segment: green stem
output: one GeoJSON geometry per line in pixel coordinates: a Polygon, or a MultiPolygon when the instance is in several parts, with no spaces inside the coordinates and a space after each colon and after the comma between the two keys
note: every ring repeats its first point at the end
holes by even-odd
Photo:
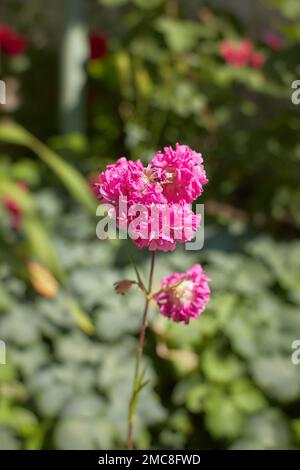
{"type": "Polygon", "coordinates": [[[129,408],[128,423],[128,439],[127,446],[128,450],[133,450],[133,438],[134,426],[136,418],[136,412],[139,394],[140,391],[144,384],[140,375],[140,369],[142,356],[144,348],[145,336],[147,325],[147,317],[149,308],[150,300],[150,294],[151,294],[153,278],[155,262],[155,252],[152,252],[150,272],[149,276],[148,291],[149,298],[146,299],[144,310],[142,323],[140,332],[138,345],[136,357],[136,362],[134,378],[133,390],[129,408]]]}

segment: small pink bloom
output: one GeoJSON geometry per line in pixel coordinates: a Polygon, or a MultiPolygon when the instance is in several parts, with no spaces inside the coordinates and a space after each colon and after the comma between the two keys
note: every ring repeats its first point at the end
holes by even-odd
{"type": "MultiPolygon", "coordinates": [[[[111,218],[116,220],[116,226],[121,229],[130,230],[130,234],[135,244],[141,248],[152,245],[154,235],[151,231],[151,206],[159,207],[161,204],[165,204],[165,199],[162,193],[162,189],[160,185],[156,183],[153,171],[149,172],[149,168],[144,168],[140,161],[128,161],[124,156],[112,164],[108,165],[105,171],[100,174],[93,184],[93,190],[100,202],[112,205],[108,213],[111,218]],[[134,222],[140,214],[139,221],[135,224],[134,222]]],[[[168,243],[175,247],[174,241],[170,239],[168,243]]],[[[166,249],[166,241],[165,241],[160,249],[166,249]]]]}
{"type": "Polygon", "coordinates": [[[128,161],[125,157],[121,157],[113,164],[108,165],[105,171],[101,173],[93,184],[93,188],[96,195],[101,202],[118,205],[120,197],[125,196],[129,199],[129,202],[138,202],[139,196],[143,186],[142,178],[144,169],[142,163],[139,161],[128,161]]]}
{"type": "Polygon", "coordinates": [[[250,59],[250,65],[255,68],[261,68],[265,64],[266,58],[264,54],[260,52],[253,52],[253,53],[250,59]]]}
{"type": "Polygon", "coordinates": [[[253,51],[253,46],[251,41],[247,39],[244,39],[237,43],[230,40],[223,40],[221,44],[221,48],[220,49],[221,55],[226,62],[236,67],[242,67],[248,64],[253,51]]]}
{"type": "Polygon", "coordinates": [[[263,33],[262,38],[266,45],[267,45],[271,48],[276,51],[280,51],[284,49],[284,42],[282,38],[277,32],[273,31],[267,31],[263,33]]]}
{"type": "Polygon", "coordinates": [[[196,152],[185,145],[180,145],[177,143],[175,149],[171,147],[165,147],[163,152],[158,151],[152,160],[149,166],[158,172],[158,178],[161,184],[163,193],[167,201],[173,203],[185,203],[189,204],[199,197],[204,190],[203,186],[208,182],[204,168],[202,155],[196,152]]]}
{"type": "Polygon", "coordinates": [[[15,30],[6,25],[0,25],[0,47],[6,55],[11,56],[15,56],[23,54],[26,50],[28,46],[28,39],[19,35],[15,30]]]}
{"type": "Polygon", "coordinates": [[[94,33],[95,34],[90,34],[89,38],[90,46],[90,56],[91,60],[100,60],[104,58],[107,54],[107,41],[105,37],[103,35],[94,33]]]}
{"type": "Polygon", "coordinates": [[[105,171],[99,175],[93,186],[94,191],[100,201],[117,205],[120,197],[126,196],[128,200],[129,204],[136,203],[149,203],[154,202],[158,203],[163,202],[161,186],[147,174],[147,170],[139,160],[135,161],[128,160],[124,157],[121,157],[113,164],[108,165],[105,171]]]}
{"type": "Polygon", "coordinates": [[[183,322],[187,325],[191,319],[197,319],[204,310],[206,305],[210,298],[210,291],[208,283],[210,280],[205,274],[203,269],[200,264],[196,264],[184,273],[180,273],[176,272],[164,278],[162,282],[162,288],[164,291],[157,295],[155,299],[159,307],[161,314],[172,319],[176,322],[183,322]]]}

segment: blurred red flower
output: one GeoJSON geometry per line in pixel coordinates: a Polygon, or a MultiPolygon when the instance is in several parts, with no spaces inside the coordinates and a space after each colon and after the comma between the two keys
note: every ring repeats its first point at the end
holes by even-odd
{"type": "Polygon", "coordinates": [[[15,56],[23,54],[26,50],[28,46],[28,39],[19,35],[15,30],[10,27],[6,25],[0,25],[0,48],[6,55],[11,56],[15,56]]]}
{"type": "Polygon", "coordinates": [[[267,31],[263,33],[262,38],[266,45],[267,45],[271,48],[276,51],[280,51],[284,49],[284,42],[282,38],[277,32],[273,31],[267,31]]]}
{"type": "Polygon", "coordinates": [[[241,67],[246,65],[249,63],[251,55],[253,51],[253,46],[250,40],[244,39],[237,43],[230,40],[223,40],[221,44],[221,55],[226,62],[236,67],[241,67]]]}
{"type": "Polygon", "coordinates": [[[264,64],[266,59],[264,54],[258,51],[254,50],[252,42],[248,39],[243,39],[238,42],[234,42],[226,39],[221,42],[220,53],[224,60],[232,66],[237,67],[251,66],[255,68],[261,68],[264,64]]]}
{"type": "Polygon", "coordinates": [[[20,228],[22,219],[22,213],[19,205],[11,198],[7,196],[6,195],[3,199],[3,203],[6,209],[10,216],[11,224],[11,228],[15,229],[13,230],[17,230],[20,228]]]}
{"type": "Polygon", "coordinates": [[[104,58],[107,54],[107,41],[106,39],[103,35],[94,33],[95,34],[90,34],[89,38],[90,46],[90,59],[93,60],[99,60],[104,58]]]}
{"type": "MultiPolygon", "coordinates": [[[[3,203],[10,216],[11,226],[11,228],[15,230],[19,230],[21,226],[22,220],[22,211],[18,203],[12,198],[6,195],[3,199],[3,203]]],[[[26,182],[20,182],[19,185],[22,190],[27,191],[28,187],[26,182]]]]}
{"type": "Polygon", "coordinates": [[[253,52],[253,53],[250,59],[250,64],[255,68],[260,68],[265,64],[266,58],[264,54],[260,52],[253,52]]]}

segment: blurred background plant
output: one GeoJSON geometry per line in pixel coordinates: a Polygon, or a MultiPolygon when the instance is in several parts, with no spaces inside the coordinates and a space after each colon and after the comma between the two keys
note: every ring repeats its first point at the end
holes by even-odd
{"type": "Polygon", "coordinates": [[[121,155],[146,162],[158,148],[180,141],[203,153],[210,182],[205,193],[205,248],[200,253],[181,250],[158,256],[157,279],[177,269],[183,271],[194,262],[203,262],[212,280],[212,301],[200,320],[187,327],[171,323],[152,312],[145,362],[151,381],[141,395],[137,439],[139,448],[199,449],[208,448],[294,448],[300,446],[300,369],[291,363],[291,343],[300,336],[300,277],[299,108],[291,103],[291,82],[300,77],[299,56],[299,4],[297,0],[226,1],[218,0],[63,0],[63,15],[60,1],[50,0],[46,13],[43,1],[2,0],[0,21],[1,77],[7,85],[6,105],[1,105],[0,150],[1,247],[0,258],[0,337],[7,345],[7,365],[0,365],[0,449],[30,449],[123,448],[126,440],[127,411],[133,372],[133,360],[141,313],[140,297],[134,291],[121,298],[113,295],[113,283],[129,275],[128,251],[144,270],[144,254],[115,240],[103,243],[96,238],[95,202],[87,183],[111,161],[121,155]]]}

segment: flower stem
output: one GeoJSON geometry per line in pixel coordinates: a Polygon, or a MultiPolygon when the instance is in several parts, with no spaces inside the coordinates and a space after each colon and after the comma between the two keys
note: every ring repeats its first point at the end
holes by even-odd
{"type": "Polygon", "coordinates": [[[139,393],[145,384],[142,377],[140,373],[141,360],[144,348],[145,336],[147,325],[147,317],[149,308],[152,286],[154,270],[155,262],[155,252],[152,252],[151,263],[148,286],[148,296],[146,299],[144,310],[142,323],[139,338],[138,346],[136,356],[136,362],[134,378],[133,390],[131,399],[129,407],[128,424],[128,439],[127,446],[128,450],[133,450],[133,438],[134,426],[136,418],[136,412],[138,400],[139,393]]]}

